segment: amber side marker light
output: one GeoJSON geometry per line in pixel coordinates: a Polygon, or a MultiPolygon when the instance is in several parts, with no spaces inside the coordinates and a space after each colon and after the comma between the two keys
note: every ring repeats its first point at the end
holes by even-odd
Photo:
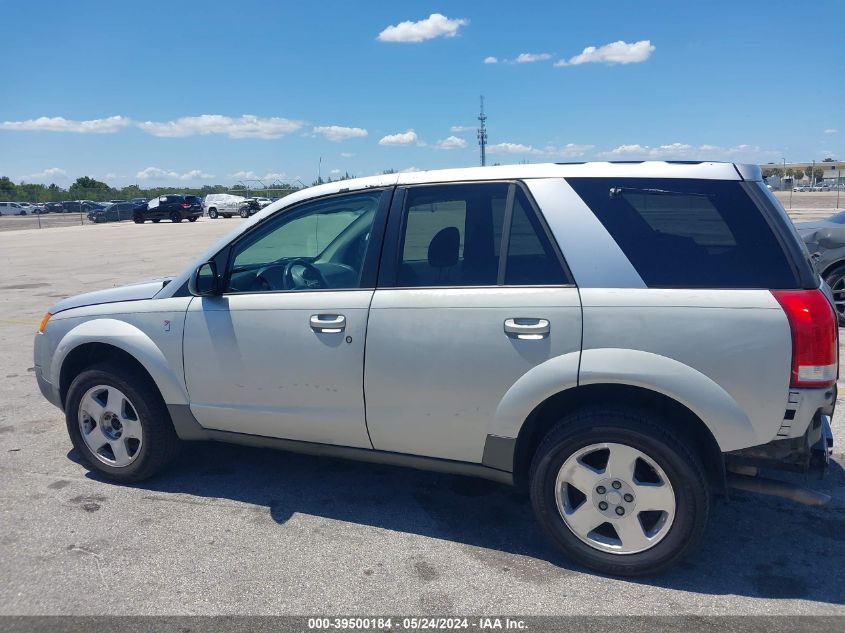
{"type": "Polygon", "coordinates": [[[48,311],[44,316],[40,322],[38,330],[39,333],[44,333],[46,326],[52,316],[48,311]]]}

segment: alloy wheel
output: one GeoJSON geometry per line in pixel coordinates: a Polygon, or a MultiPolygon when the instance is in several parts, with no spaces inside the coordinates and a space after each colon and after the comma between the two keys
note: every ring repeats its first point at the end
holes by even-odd
{"type": "Polygon", "coordinates": [[[558,510],[567,527],[582,541],[595,549],[616,554],[632,554],[648,550],[664,538],[672,527],[676,509],[676,496],[667,475],[654,459],[638,449],[619,443],[601,443],[589,445],[573,453],[561,466],[555,482],[555,496],[558,510]]]}
{"type": "Polygon", "coordinates": [[[101,462],[112,467],[124,467],[134,462],[140,453],[143,440],[142,426],[136,409],[124,393],[112,386],[98,385],[86,391],[80,402],[78,414],[79,427],[82,438],[91,453],[101,462]]]}

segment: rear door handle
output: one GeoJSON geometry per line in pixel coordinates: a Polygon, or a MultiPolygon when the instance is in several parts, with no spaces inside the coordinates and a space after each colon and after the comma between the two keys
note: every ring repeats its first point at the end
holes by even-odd
{"type": "Polygon", "coordinates": [[[344,315],[328,314],[318,314],[310,316],[310,326],[313,330],[326,333],[338,333],[344,331],[346,324],[346,319],[344,315]]]}
{"type": "Polygon", "coordinates": [[[549,321],[545,319],[529,318],[511,318],[504,321],[504,331],[509,337],[524,340],[537,340],[545,338],[550,334],[550,325],[549,321]]]}

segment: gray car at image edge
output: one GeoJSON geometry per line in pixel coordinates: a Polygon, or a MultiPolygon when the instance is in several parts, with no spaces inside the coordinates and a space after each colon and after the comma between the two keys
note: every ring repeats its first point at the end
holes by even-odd
{"type": "Polygon", "coordinates": [[[130,483],[155,475],[176,458],[182,441],[213,440],[385,463],[486,478],[527,489],[536,518],[552,544],[575,562],[605,573],[629,575],[662,571],[693,550],[704,533],[713,498],[732,486],[821,506],[824,494],[759,475],[761,468],[804,472],[826,464],[832,445],[829,422],[836,400],[838,333],[830,296],[781,206],[763,184],[759,168],[727,163],[639,162],[501,166],[388,175],[331,183],[294,192],[240,225],[176,277],[74,296],[49,308],[35,337],[35,372],[43,396],[65,412],[68,434],[83,464],[107,480],[130,483]]]}

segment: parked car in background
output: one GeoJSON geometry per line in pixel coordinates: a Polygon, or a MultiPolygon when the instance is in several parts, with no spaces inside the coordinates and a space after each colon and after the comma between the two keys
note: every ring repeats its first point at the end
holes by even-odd
{"type": "Polygon", "coordinates": [[[0,202],[0,215],[27,215],[27,211],[20,203],[14,202],[0,202]]]}
{"type": "Polygon", "coordinates": [[[815,221],[795,223],[795,227],[803,240],[819,273],[831,288],[838,318],[839,325],[845,327],[845,211],[840,211],[826,219],[815,221]]]}
{"type": "Polygon", "coordinates": [[[90,221],[97,223],[127,220],[133,219],[135,210],[135,205],[130,202],[121,202],[119,203],[111,204],[101,209],[93,209],[88,212],[87,216],[90,221]]]}
{"type": "Polygon", "coordinates": [[[65,211],[61,203],[57,202],[49,202],[44,204],[44,209],[46,213],[61,213],[65,211]]]}
{"type": "Polygon", "coordinates": [[[793,192],[806,192],[811,190],[811,187],[808,185],[801,185],[793,187],[793,192]]]}
{"type": "Polygon", "coordinates": [[[203,205],[205,213],[212,219],[220,217],[228,218],[238,214],[240,205],[245,201],[245,197],[229,194],[207,194],[203,200],[203,205]]]}
{"type": "Polygon", "coordinates": [[[831,190],[830,184],[821,182],[814,185],[811,190],[815,192],[826,192],[831,190]]]}
{"type": "MultiPolygon", "coordinates": [[[[182,440],[216,440],[478,476],[527,489],[535,517],[552,545],[577,563],[607,574],[634,575],[662,571],[692,552],[706,532],[713,496],[734,487],[823,506],[831,498],[790,482],[757,476],[759,469],[822,470],[831,452],[830,420],[836,403],[838,356],[836,317],[827,292],[779,201],[762,185],[760,167],[727,163],[606,163],[516,165],[375,176],[316,186],[288,195],[209,249],[175,277],[75,296],[50,307],[35,336],[34,371],[42,395],[65,412],[67,430],[79,461],[99,478],[129,484],[152,476],[176,459],[182,440]]],[[[741,496],[730,516],[751,522],[741,496]]],[[[507,521],[503,508],[490,508],[497,521],[507,521]]],[[[729,544],[741,557],[742,542],[729,544]]]]}
{"type": "Polygon", "coordinates": [[[133,212],[133,220],[137,223],[143,223],[148,220],[156,223],[163,219],[167,219],[174,223],[178,223],[186,219],[191,222],[196,221],[203,213],[202,201],[198,196],[178,194],[168,194],[150,200],[144,208],[136,207],[133,212]]]}
{"type": "Polygon", "coordinates": [[[65,213],[79,213],[83,211],[82,205],[81,201],[73,200],[63,201],[61,204],[63,209],[65,213]]]}

